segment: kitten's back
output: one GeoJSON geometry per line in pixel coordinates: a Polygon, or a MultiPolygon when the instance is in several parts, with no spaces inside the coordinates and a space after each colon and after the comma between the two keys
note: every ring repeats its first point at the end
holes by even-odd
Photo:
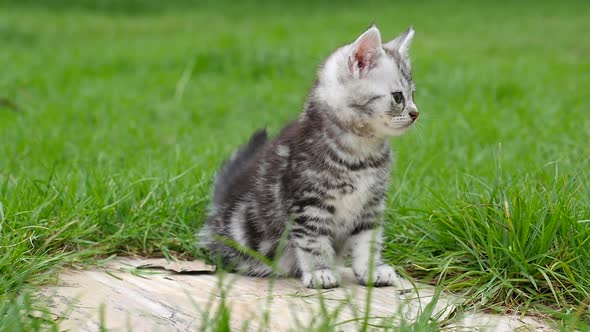
{"type": "Polygon", "coordinates": [[[243,172],[247,170],[248,163],[252,160],[268,141],[268,135],[266,129],[259,129],[251,136],[248,143],[237,150],[232,157],[225,161],[223,165],[220,168],[215,178],[212,201],[215,207],[220,206],[228,200],[229,190],[233,185],[236,180],[240,177],[243,172]]]}

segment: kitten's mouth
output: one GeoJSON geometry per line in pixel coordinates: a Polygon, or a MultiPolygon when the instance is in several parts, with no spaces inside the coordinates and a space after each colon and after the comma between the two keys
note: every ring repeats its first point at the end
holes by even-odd
{"type": "Polygon", "coordinates": [[[412,120],[410,121],[399,124],[397,124],[397,129],[406,129],[410,127],[414,124],[415,121],[412,120]]]}

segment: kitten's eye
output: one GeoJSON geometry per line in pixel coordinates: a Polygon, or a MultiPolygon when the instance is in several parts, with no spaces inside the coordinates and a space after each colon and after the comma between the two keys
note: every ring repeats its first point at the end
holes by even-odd
{"type": "Polygon", "coordinates": [[[402,103],[403,99],[404,99],[403,96],[402,92],[393,92],[392,95],[393,98],[396,103],[398,104],[402,103]]]}

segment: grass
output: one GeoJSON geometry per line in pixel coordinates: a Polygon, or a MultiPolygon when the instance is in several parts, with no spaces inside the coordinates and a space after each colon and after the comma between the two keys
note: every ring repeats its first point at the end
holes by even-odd
{"type": "Polygon", "coordinates": [[[27,294],[39,285],[54,280],[56,271],[68,264],[91,264],[96,257],[115,253],[205,258],[192,237],[203,221],[212,175],[222,160],[256,128],[266,126],[274,132],[298,114],[319,62],[334,48],[352,39],[374,19],[387,39],[413,24],[417,32],[412,51],[417,104],[422,113],[419,128],[392,142],[397,155],[388,207],[385,257],[420,280],[434,282],[444,273],[446,290],[461,292],[474,304],[501,311],[550,312],[567,327],[589,323],[590,271],[590,144],[590,117],[586,116],[590,94],[590,42],[582,32],[590,30],[590,7],[584,1],[477,2],[344,2],[337,6],[321,1],[290,4],[269,1],[263,4],[208,2],[196,5],[188,1],[26,1],[0,1],[0,308],[0,330],[31,330],[45,324],[43,318],[33,318],[28,314],[38,306],[27,294]]]}

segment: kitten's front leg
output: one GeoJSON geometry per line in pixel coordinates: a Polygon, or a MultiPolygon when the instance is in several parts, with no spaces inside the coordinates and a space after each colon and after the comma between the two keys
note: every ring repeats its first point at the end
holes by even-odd
{"type": "Polygon", "coordinates": [[[339,279],[335,272],[331,269],[334,265],[335,250],[333,248],[330,236],[321,231],[321,226],[316,224],[319,221],[301,216],[296,219],[297,223],[291,233],[292,238],[296,248],[297,260],[302,274],[301,279],[305,287],[312,288],[321,288],[326,289],[338,287],[339,283],[339,279]]]}
{"type": "Polygon", "coordinates": [[[395,270],[392,266],[383,263],[381,259],[382,233],[382,226],[370,227],[376,224],[370,223],[356,229],[351,236],[349,240],[349,244],[351,248],[352,258],[352,269],[359,283],[363,285],[367,285],[371,282],[376,287],[396,285],[399,286],[399,279],[395,270]],[[372,278],[370,278],[370,271],[372,271],[372,278]]]}

